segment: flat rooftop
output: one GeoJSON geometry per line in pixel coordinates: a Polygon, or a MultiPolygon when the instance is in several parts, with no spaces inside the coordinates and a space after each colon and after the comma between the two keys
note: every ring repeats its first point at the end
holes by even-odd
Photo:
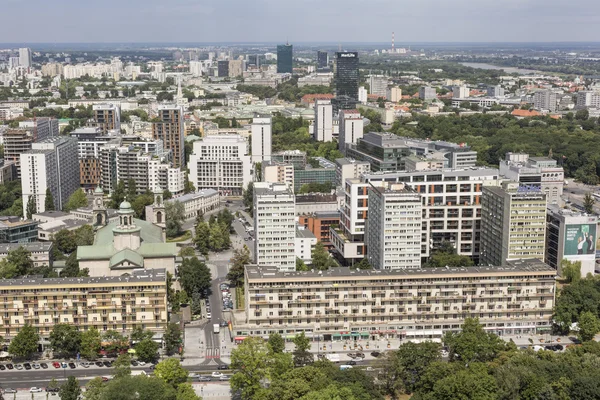
{"type": "Polygon", "coordinates": [[[72,285],[117,285],[127,283],[160,282],[166,282],[166,269],[145,269],[147,270],[135,271],[130,276],[108,277],[90,277],[68,278],[51,278],[25,277],[18,279],[0,279],[0,287],[5,288],[11,286],[26,286],[57,285],[61,286],[72,285]]]}
{"type": "Polygon", "coordinates": [[[249,279],[265,279],[269,280],[282,279],[308,278],[311,279],[378,278],[396,278],[416,276],[429,276],[433,277],[437,276],[458,275],[479,275],[505,273],[546,273],[552,275],[556,275],[556,270],[539,260],[535,259],[529,260],[518,260],[509,262],[504,266],[481,266],[454,268],[431,268],[388,270],[359,270],[342,267],[334,268],[324,271],[316,271],[318,270],[287,272],[279,271],[277,267],[271,266],[261,266],[251,265],[246,267],[246,274],[249,279]]]}
{"type": "Polygon", "coordinates": [[[45,252],[49,251],[52,247],[53,243],[51,242],[29,242],[27,243],[6,243],[0,244],[0,254],[6,254],[11,251],[22,247],[29,251],[33,253],[36,252],[45,252]]]}

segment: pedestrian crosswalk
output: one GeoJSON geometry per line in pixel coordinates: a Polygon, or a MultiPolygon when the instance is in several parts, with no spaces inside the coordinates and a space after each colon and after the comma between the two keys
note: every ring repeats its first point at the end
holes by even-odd
{"type": "Polygon", "coordinates": [[[220,349],[218,348],[212,347],[208,347],[206,350],[206,354],[205,358],[208,359],[220,359],[220,349]]]}

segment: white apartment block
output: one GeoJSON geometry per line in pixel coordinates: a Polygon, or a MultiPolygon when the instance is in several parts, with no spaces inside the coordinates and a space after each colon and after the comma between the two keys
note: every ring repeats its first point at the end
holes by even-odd
{"type": "Polygon", "coordinates": [[[316,100],[314,107],[315,114],[314,121],[314,127],[313,136],[316,141],[325,142],[329,142],[333,140],[333,107],[330,100],[316,100]]]}
{"type": "Polygon", "coordinates": [[[295,257],[298,258],[308,265],[312,263],[312,251],[317,243],[317,239],[313,233],[308,229],[303,228],[305,227],[298,227],[296,231],[295,248],[295,257]]]}
{"type": "Polygon", "coordinates": [[[254,116],[251,127],[252,147],[251,149],[252,153],[252,162],[255,163],[259,162],[270,161],[272,150],[272,121],[270,116],[259,116],[254,116]]]}
{"type": "Polygon", "coordinates": [[[581,91],[577,93],[577,99],[576,104],[577,108],[600,108],[600,91],[581,91]]]}
{"type": "Polygon", "coordinates": [[[55,209],[61,210],[66,204],[70,195],[78,189],[80,185],[79,165],[77,157],[77,143],[75,139],[68,137],[52,137],[32,144],[32,149],[20,154],[23,211],[23,215],[27,217],[27,206],[30,196],[34,196],[37,213],[46,211],[45,207],[46,189],[50,189],[55,205],[55,209]]]}
{"type": "Polygon", "coordinates": [[[376,95],[382,98],[386,98],[388,83],[388,77],[381,75],[370,75],[368,78],[369,86],[371,95],[376,95]]]}
{"type": "MultiPolygon", "coordinates": [[[[190,61],[189,64],[189,71],[192,75],[194,77],[199,77],[203,75],[203,65],[202,61],[190,61]]],[[[160,73],[161,71],[162,73],[162,67],[161,69],[160,73]]]]}
{"type": "Polygon", "coordinates": [[[395,87],[389,87],[386,92],[386,99],[389,101],[396,103],[402,100],[402,90],[398,87],[393,86],[395,87]]]}
{"type": "Polygon", "coordinates": [[[545,255],[546,227],[546,219],[547,205],[546,196],[539,187],[523,186],[516,182],[506,181],[500,186],[483,188],[481,230],[481,253],[480,262],[484,265],[503,265],[508,261],[520,259],[538,259],[543,260],[545,255]]]}
{"type": "Polygon", "coordinates": [[[336,166],[336,185],[341,187],[343,183],[348,179],[360,178],[362,174],[370,172],[370,163],[366,161],[360,161],[348,158],[341,158],[335,160],[336,166]]]}
{"type": "Polygon", "coordinates": [[[402,183],[376,187],[372,185],[368,189],[368,196],[369,212],[365,240],[367,250],[367,258],[371,266],[376,269],[388,270],[399,269],[413,269],[421,267],[421,240],[422,218],[422,205],[420,195],[402,183]]]}
{"type": "Polygon", "coordinates": [[[533,102],[534,100],[534,108],[540,110],[546,110],[550,112],[555,112],[557,108],[557,94],[550,90],[541,90],[534,93],[533,102]]]}
{"type": "Polygon", "coordinates": [[[296,232],[295,209],[295,196],[292,190],[285,184],[260,182],[254,184],[254,228],[255,234],[254,249],[255,263],[259,265],[275,266],[281,271],[295,271],[296,261],[295,250],[296,232]]]}
{"type": "Polygon", "coordinates": [[[174,195],[183,194],[185,182],[185,171],[178,168],[171,167],[170,164],[164,163],[155,156],[148,160],[148,188],[152,191],[158,189],[167,190],[174,195]]]}
{"type": "Polygon", "coordinates": [[[364,125],[363,118],[357,110],[340,110],[339,115],[339,135],[338,139],[339,143],[338,145],[340,152],[345,153],[346,147],[350,144],[356,145],[358,140],[363,138],[364,132],[364,125]]]}
{"type": "MultiPolygon", "coordinates": [[[[421,171],[363,174],[362,182],[374,182],[404,183],[420,194],[423,208],[423,214],[421,246],[421,254],[423,258],[430,257],[431,251],[446,241],[453,243],[458,254],[469,256],[477,260],[480,252],[481,212],[481,199],[483,187],[487,185],[499,185],[499,173],[497,169],[485,168],[462,169],[452,169],[421,171]]],[[[368,201],[365,201],[364,210],[368,210],[368,201]]]]}
{"type": "Polygon", "coordinates": [[[208,189],[215,189],[222,195],[241,195],[243,191],[251,181],[251,158],[248,152],[248,145],[246,139],[239,135],[207,135],[201,140],[194,142],[193,149],[188,165],[190,171],[189,178],[197,190],[208,189]]]}
{"type": "Polygon", "coordinates": [[[292,189],[294,188],[294,166],[290,164],[271,161],[262,164],[262,181],[270,183],[283,183],[292,189]]]}
{"type": "Polygon", "coordinates": [[[19,66],[23,67],[28,68],[32,67],[32,53],[30,48],[20,48],[19,51],[19,66]]]}
{"type": "Polygon", "coordinates": [[[464,86],[454,86],[453,89],[453,98],[457,98],[462,99],[470,97],[470,93],[469,88],[463,85],[464,86]]]}
{"type": "Polygon", "coordinates": [[[303,332],[313,340],[334,340],[399,338],[411,341],[440,341],[444,333],[450,331],[459,332],[466,318],[478,318],[486,331],[501,335],[532,335],[550,330],[555,300],[556,271],[538,260],[524,262],[515,262],[503,267],[416,269],[397,271],[368,270],[364,271],[341,268],[311,272],[284,272],[272,267],[247,266],[245,270],[245,319],[241,318],[233,323],[235,336],[266,336],[275,332],[288,336],[303,332]]]}

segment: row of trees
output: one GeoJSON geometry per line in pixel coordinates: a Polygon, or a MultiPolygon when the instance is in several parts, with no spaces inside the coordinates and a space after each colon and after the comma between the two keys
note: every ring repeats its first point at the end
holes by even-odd
{"type": "MultiPolygon", "coordinates": [[[[129,337],[124,336],[112,329],[102,333],[93,327],[85,331],[79,331],[74,325],[60,323],[54,325],[48,337],[54,354],[59,357],[72,357],[79,353],[84,359],[93,360],[97,358],[102,348],[109,354],[118,354],[125,351],[131,347],[135,348],[137,358],[146,362],[154,362],[158,357],[159,344],[152,340],[154,333],[136,326],[129,337]]],[[[38,349],[39,335],[32,326],[27,323],[11,341],[8,349],[9,353],[18,358],[30,358],[38,349]]],[[[178,324],[169,323],[163,337],[166,354],[171,355],[177,353],[181,344],[181,330],[178,324]]]]}
{"type": "MultiPolygon", "coordinates": [[[[178,360],[170,358],[158,363],[155,368],[153,376],[140,375],[132,376],[130,364],[131,360],[129,355],[125,354],[118,357],[113,364],[114,376],[110,381],[105,382],[99,377],[93,379],[86,384],[83,392],[76,377],[71,376],[60,388],[59,395],[62,400],[107,400],[124,399],[165,400],[202,400],[195,392],[188,380],[188,371],[181,366],[178,360]]],[[[54,380],[48,387],[58,387],[58,383],[54,380]]]]}
{"type": "Polygon", "coordinates": [[[208,224],[205,220],[203,215],[198,216],[196,221],[194,242],[199,252],[204,255],[208,255],[209,251],[219,252],[230,248],[231,244],[230,233],[232,228],[231,226],[235,217],[226,207],[217,214],[213,214],[209,219],[208,224]]]}

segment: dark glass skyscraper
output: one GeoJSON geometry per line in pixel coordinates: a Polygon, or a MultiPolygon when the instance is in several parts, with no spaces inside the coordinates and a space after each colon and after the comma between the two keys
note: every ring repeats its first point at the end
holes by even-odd
{"type": "Polygon", "coordinates": [[[352,108],[358,101],[359,75],[359,60],[357,52],[335,52],[335,68],[334,72],[336,92],[336,98],[337,100],[334,105],[335,110],[352,108]]]}
{"type": "Polygon", "coordinates": [[[328,53],[325,51],[317,51],[317,68],[321,69],[322,68],[326,68],[328,65],[328,53]]]}
{"type": "Polygon", "coordinates": [[[293,45],[289,44],[283,45],[277,45],[277,73],[293,73],[293,45]]]}

